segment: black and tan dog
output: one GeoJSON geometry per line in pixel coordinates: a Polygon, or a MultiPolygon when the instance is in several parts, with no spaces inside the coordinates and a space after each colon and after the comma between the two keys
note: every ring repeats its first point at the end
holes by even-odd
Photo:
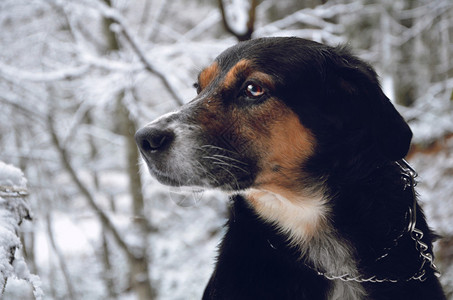
{"type": "Polygon", "coordinates": [[[162,117],[136,132],[136,140],[151,173],[162,183],[174,186],[190,186],[219,189],[232,193],[232,206],[226,234],[221,244],[215,270],[206,288],[203,299],[421,299],[445,299],[437,277],[432,255],[432,242],[434,238],[415,199],[413,170],[401,159],[407,154],[412,135],[411,130],[383,93],[373,69],[341,47],[336,48],[297,38],[264,38],[241,43],[225,51],[208,67],[201,72],[196,84],[198,96],[179,110],[162,117]]]}

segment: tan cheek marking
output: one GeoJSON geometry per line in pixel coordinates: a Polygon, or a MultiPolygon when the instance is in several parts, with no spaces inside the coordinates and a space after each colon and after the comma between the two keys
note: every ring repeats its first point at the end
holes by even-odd
{"type": "Polygon", "coordinates": [[[260,171],[255,182],[254,187],[279,194],[290,200],[300,194],[300,180],[304,178],[301,167],[306,160],[313,154],[315,145],[315,139],[312,133],[300,123],[297,115],[290,109],[280,103],[276,103],[273,109],[280,113],[268,128],[269,136],[263,138],[260,165],[260,171]]]}
{"type": "Polygon", "coordinates": [[[248,76],[251,71],[252,63],[250,60],[242,59],[231,68],[225,76],[223,84],[225,88],[229,88],[233,87],[233,86],[237,80],[238,75],[241,73],[245,76],[248,76]]]}
{"type": "Polygon", "coordinates": [[[214,79],[219,73],[219,67],[217,62],[215,62],[201,72],[199,76],[199,80],[200,88],[203,89],[207,87],[214,79]]]}
{"type": "Polygon", "coordinates": [[[290,109],[280,101],[273,99],[264,103],[255,115],[256,122],[264,123],[264,127],[255,138],[254,147],[259,153],[259,166],[260,170],[251,189],[246,192],[248,201],[261,218],[277,225],[279,229],[287,234],[292,244],[302,245],[321,231],[328,230],[327,216],[329,212],[321,191],[314,192],[309,189],[303,189],[301,181],[305,176],[302,169],[303,164],[309,157],[313,155],[316,142],[312,133],[300,123],[298,116],[290,109]]]}

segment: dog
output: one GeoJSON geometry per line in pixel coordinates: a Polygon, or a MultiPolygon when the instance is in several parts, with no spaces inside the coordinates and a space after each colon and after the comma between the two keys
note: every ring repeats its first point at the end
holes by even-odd
{"type": "Polygon", "coordinates": [[[403,160],[408,152],[412,135],[411,129],[381,90],[377,76],[372,67],[355,56],[345,47],[333,47],[294,37],[273,37],[241,42],[220,54],[213,63],[201,72],[195,85],[198,95],[178,110],[161,117],[137,131],[135,137],[142,156],[151,174],[163,184],[222,190],[230,194],[231,208],[226,233],[220,245],[215,269],[204,292],[203,299],[350,299],[445,299],[433,260],[433,242],[436,236],[429,228],[415,195],[415,171],[403,160]]]}

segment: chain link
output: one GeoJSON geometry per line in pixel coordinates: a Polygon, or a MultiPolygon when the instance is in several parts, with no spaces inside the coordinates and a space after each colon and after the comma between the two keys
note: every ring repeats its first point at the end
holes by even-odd
{"type": "MultiPolygon", "coordinates": [[[[378,283],[388,282],[393,283],[404,281],[418,280],[422,282],[426,280],[426,272],[423,268],[423,270],[418,272],[412,276],[408,278],[404,279],[390,278],[380,278],[375,275],[369,277],[365,277],[361,275],[353,276],[349,274],[337,275],[333,275],[321,272],[315,270],[317,274],[326,278],[330,280],[339,280],[347,282],[352,281],[361,283],[365,282],[378,283]]],[[[310,268],[314,270],[311,266],[310,268]]]]}
{"type": "MultiPolygon", "coordinates": [[[[415,248],[418,252],[422,261],[419,270],[412,276],[405,278],[380,278],[375,275],[369,277],[365,277],[362,275],[351,275],[349,274],[335,275],[320,271],[310,265],[306,264],[309,268],[315,271],[319,275],[324,277],[329,280],[339,280],[347,282],[352,281],[362,283],[366,282],[377,283],[389,282],[392,283],[415,280],[423,282],[427,279],[425,266],[428,262],[429,267],[433,270],[435,276],[439,277],[440,273],[437,267],[434,263],[434,259],[432,253],[430,253],[428,245],[422,241],[424,233],[416,227],[416,212],[417,206],[415,189],[416,183],[415,179],[418,175],[416,171],[412,168],[406,160],[403,159],[397,162],[403,172],[403,179],[405,182],[405,189],[410,188],[413,195],[413,205],[408,209],[409,222],[406,230],[394,240],[395,246],[397,245],[398,241],[405,233],[409,233],[411,238],[415,244],[415,248]]],[[[385,248],[387,252],[375,260],[377,261],[387,256],[392,248],[385,248]]]]}

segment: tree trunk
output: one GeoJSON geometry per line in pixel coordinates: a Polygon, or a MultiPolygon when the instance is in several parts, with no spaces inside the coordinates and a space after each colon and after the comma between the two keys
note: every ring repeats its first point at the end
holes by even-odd
{"type": "Polygon", "coordinates": [[[108,245],[107,236],[107,231],[105,227],[106,226],[102,226],[102,233],[101,231],[102,239],[102,257],[104,268],[104,274],[103,279],[104,279],[109,299],[117,299],[117,294],[115,289],[115,285],[112,267],[110,260],[110,250],[108,245]]]}
{"type": "MultiPolygon", "coordinates": [[[[399,57],[393,78],[394,82],[395,99],[398,104],[405,106],[411,106],[417,98],[417,86],[413,76],[416,72],[413,65],[415,41],[413,37],[399,47],[399,57]]],[[[400,21],[401,25],[407,28],[411,28],[414,22],[413,18],[407,18],[400,21]]],[[[405,9],[413,9],[416,5],[416,0],[405,0],[405,9]]]]}
{"type": "Polygon", "coordinates": [[[147,256],[147,249],[148,239],[150,232],[150,227],[144,215],[144,201],[142,191],[142,184],[140,175],[140,171],[138,163],[139,155],[138,149],[135,142],[134,135],[137,129],[134,121],[130,119],[129,111],[123,102],[124,96],[124,92],[118,96],[117,110],[121,133],[124,137],[125,141],[127,160],[127,169],[128,173],[130,194],[132,197],[132,209],[134,216],[134,233],[140,237],[141,243],[133,252],[134,256],[130,257],[129,261],[131,269],[131,283],[132,287],[137,293],[138,299],[142,300],[155,298],[156,294],[150,283],[148,264],[149,260],[147,256]]]}
{"type": "MultiPolygon", "coordinates": [[[[120,132],[125,138],[126,155],[126,160],[129,182],[129,188],[132,199],[132,208],[134,215],[134,231],[140,238],[141,244],[133,250],[133,255],[129,255],[130,273],[130,281],[132,288],[137,294],[137,299],[142,300],[150,300],[156,298],[156,292],[152,287],[149,275],[149,261],[147,255],[147,250],[149,231],[148,223],[144,217],[144,204],[142,192],[142,186],[139,167],[138,165],[139,155],[134,136],[136,129],[135,123],[131,119],[128,110],[123,101],[124,95],[124,91],[118,95],[117,104],[118,121],[118,125],[120,132]]],[[[104,30],[106,39],[109,47],[108,51],[118,51],[120,47],[116,34],[110,30],[111,25],[116,22],[108,18],[104,18],[104,30]]],[[[108,6],[112,6],[110,0],[103,0],[108,6]]]]}
{"type": "MultiPolygon", "coordinates": [[[[102,247],[101,258],[103,263],[104,273],[103,277],[109,298],[110,299],[117,299],[117,294],[115,289],[116,283],[115,285],[114,279],[113,272],[110,260],[110,251],[109,246],[107,240],[107,233],[108,229],[106,228],[105,224],[101,222],[102,226],[101,234],[102,240],[102,247]]],[[[90,160],[95,161],[97,157],[98,150],[94,139],[91,135],[88,136],[88,140],[90,148],[90,160]]],[[[95,188],[98,192],[100,188],[99,174],[96,170],[91,170],[95,188]]],[[[91,125],[93,124],[93,119],[92,119],[90,111],[87,111],[85,118],[86,124],[91,125]]]]}

